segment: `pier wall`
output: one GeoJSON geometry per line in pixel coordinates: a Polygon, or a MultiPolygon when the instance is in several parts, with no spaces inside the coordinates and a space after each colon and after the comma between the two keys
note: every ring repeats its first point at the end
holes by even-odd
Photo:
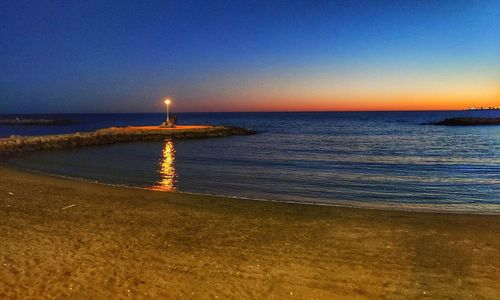
{"type": "Polygon", "coordinates": [[[166,129],[155,127],[148,128],[142,127],[109,128],[91,132],[38,136],[12,136],[8,138],[0,139],[0,155],[4,155],[27,152],[81,147],[140,141],[160,141],[168,138],[177,139],[209,138],[214,137],[221,137],[235,135],[248,135],[255,132],[244,128],[225,126],[199,126],[195,128],[184,129],[180,128],[170,129],[166,129]]]}

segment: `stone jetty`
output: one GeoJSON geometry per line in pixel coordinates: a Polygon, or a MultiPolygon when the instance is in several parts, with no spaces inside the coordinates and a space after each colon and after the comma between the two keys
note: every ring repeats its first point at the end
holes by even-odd
{"type": "Polygon", "coordinates": [[[72,120],[60,119],[37,119],[13,118],[10,118],[6,119],[0,119],[0,125],[23,126],[54,126],[71,125],[78,124],[78,122],[72,120]]]}
{"type": "Polygon", "coordinates": [[[37,136],[14,136],[0,139],[0,155],[12,154],[26,152],[59,149],[72,148],[128,142],[139,141],[160,141],[168,138],[177,139],[209,138],[214,137],[222,137],[234,135],[249,135],[256,132],[244,128],[229,126],[178,126],[174,128],[162,128],[158,126],[146,126],[142,127],[116,127],[103,129],[92,132],[37,136]]]}
{"type": "Polygon", "coordinates": [[[469,117],[465,117],[463,118],[450,118],[440,121],[433,123],[435,125],[458,126],[470,126],[491,125],[500,125],[500,118],[479,118],[469,117]]]}

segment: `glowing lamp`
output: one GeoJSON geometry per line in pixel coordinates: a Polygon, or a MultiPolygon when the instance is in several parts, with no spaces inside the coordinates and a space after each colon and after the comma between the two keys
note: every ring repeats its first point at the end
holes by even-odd
{"type": "Polygon", "coordinates": [[[167,118],[166,120],[168,124],[169,121],[169,106],[171,102],[172,101],[168,98],[166,99],[165,99],[164,103],[166,104],[167,110],[167,118]]]}

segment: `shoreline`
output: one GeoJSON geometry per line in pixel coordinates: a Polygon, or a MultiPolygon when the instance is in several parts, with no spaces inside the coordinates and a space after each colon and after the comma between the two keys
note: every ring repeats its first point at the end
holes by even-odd
{"type": "MultiPolygon", "coordinates": [[[[312,202],[288,200],[282,200],[244,197],[219,194],[200,193],[174,190],[176,191],[158,191],[166,193],[175,193],[188,195],[207,196],[217,197],[247,201],[269,202],[276,203],[291,204],[333,207],[374,210],[389,211],[414,212],[423,213],[452,214],[481,215],[500,216],[500,209],[494,209],[490,211],[461,210],[450,208],[435,208],[432,206],[439,206],[439,204],[419,204],[409,203],[399,204],[387,202],[388,203],[376,203],[336,200],[332,200],[336,203],[318,202],[312,202]]],[[[151,191],[155,191],[154,189],[146,187],[133,186],[122,184],[117,184],[102,182],[84,178],[68,176],[19,167],[6,162],[0,162],[0,168],[5,168],[45,176],[74,181],[127,189],[133,189],[151,191]]],[[[489,204],[493,206],[497,204],[489,204]]]]}
{"type": "Polygon", "coordinates": [[[253,298],[395,298],[442,297],[494,299],[500,296],[497,280],[500,276],[500,219],[496,215],[454,214],[381,210],[257,201],[244,201],[230,198],[134,189],[71,180],[13,169],[0,165],[0,266],[0,296],[5,298],[34,297],[82,297],[86,298],[137,297],[204,298],[208,297],[253,298]]]}

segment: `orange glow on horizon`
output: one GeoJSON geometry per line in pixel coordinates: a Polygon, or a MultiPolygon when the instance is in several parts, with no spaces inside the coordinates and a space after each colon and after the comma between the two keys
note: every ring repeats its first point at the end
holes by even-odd
{"type": "MultiPolygon", "coordinates": [[[[500,106],[500,98],[489,98],[492,100],[480,100],[484,97],[469,97],[465,98],[455,97],[444,97],[424,98],[417,96],[413,97],[409,96],[402,96],[393,98],[385,97],[365,99],[359,99],[353,98],[348,100],[331,98],[287,98],[271,98],[255,100],[253,101],[244,99],[236,101],[228,100],[211,101],[209,105],[205,105],[201,104],[197,105],[198,111],[215,111],[219,112],[228,111],[240,112],[247,111],[335,111],[414,111],[437,110],[463,110],[471,106],[482,107],[496,107],[500,106]]],[[[194,111],[188,108],[184,108],[185,111],[194,111]]]]}
{"type": "Polygon", "coordinates": [[[438,110],[462,110],[472,106],[481,107],[500,107],[500,84],[497,79],[486,76],[475,75],[472,71],[467,76],[446,72],[442,74],[426,74],[402,72],[385,73],[367,72],[344,77],[329,73],[316,75],[313,71],[307,79],[302,75],[289,75],[285,74],[281,77],[275,76],[267,78],[233,79],[229,78],[211,83],[198,89],[185,103],[178,106],[178,111],[205,111],[209,112],[238,111],[397,111],[438,110]],[[188,103],[196,103],[195,108],[188,103]],[[215,92],[213,86],[219,87],[215,92]]]}

